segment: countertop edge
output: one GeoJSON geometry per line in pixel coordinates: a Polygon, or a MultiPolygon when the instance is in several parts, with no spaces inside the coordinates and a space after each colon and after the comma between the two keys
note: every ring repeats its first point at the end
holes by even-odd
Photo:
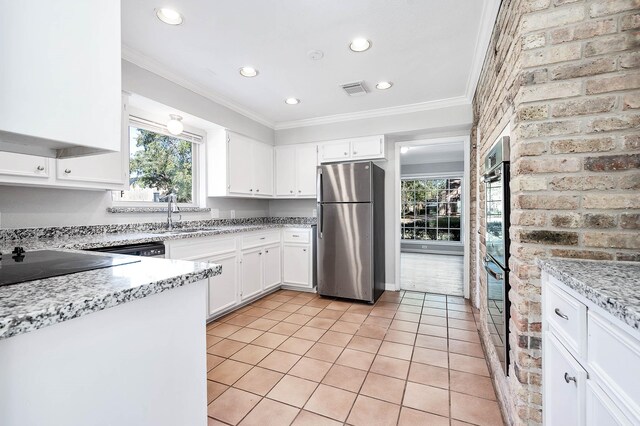
{"type": "Polygon", "coordinates": [[[51,310],[34,312],[28,315],[23,315],[11,318],[0,320],[0,341],[66,321],[77,318],[136,300],[141,299],[215,276],[221,273],[221,265],[215,264],[209,264],[198,271],[184,273],[176,276],[154,281],[134,288],[130,288],[92,299],[86,299],[71,302],[65,305],[52,306],[51,310]]]}
{"type": "MultiPolygon", "coordinates": [[[[560,265],[554,263],[564,261],[559,259],[537,259],[536,263],[542,270],[555,278],[561,283],[604,310],[609,314],[623,322],[636,331],[640,331],[640,311],[630,309],[628,305],[602,290],[594,287],[588,284],[566,272],[560,271],[560,265]]],[[[596,261],[570,259],[571,261],[590,262],[596,261]]]]}

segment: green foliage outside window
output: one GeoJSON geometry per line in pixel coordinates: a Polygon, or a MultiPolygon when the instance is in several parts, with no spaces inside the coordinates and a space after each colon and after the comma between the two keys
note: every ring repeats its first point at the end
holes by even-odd
{"type": "Polygon", "coordinates": [[[461,241],[461,178],[447,179],[422,178],[420,179],[406,179],[402,181],[401,192],[402,203],[401,210],[401,235],[404,240],[461,241]]]}
{"type": "Polygon", "coordinates": [[[193,196],[193,151],[192,143],[178,138],[137,128],[131,126],[130,189],[153,191],[155,196],[151,201],[163,201],[169,193],[176,193],[178,203],[187,203],[192,202],[193,196]]]}

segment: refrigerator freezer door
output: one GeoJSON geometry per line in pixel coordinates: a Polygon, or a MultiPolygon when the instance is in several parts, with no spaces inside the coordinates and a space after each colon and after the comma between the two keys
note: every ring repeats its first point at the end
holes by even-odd
{"type": "Polygon", "coordinates": [[[319,167],[318,180],[319,191],[318,194],[319,202],[329,203],[340,202],[372,202],[372,164],[369,162],[361,162],[359,163],[345,163],[324,165],[319,167]]]}
{"type": "Polygon", "coordinates": [[[318,292],[322,295],[369,301],[373,301],[373,276],[372,211],[373,205],[369,203],[345,203],[343,204],[324,204],[322,222],[322,236],[318,240],[318,292]]]}

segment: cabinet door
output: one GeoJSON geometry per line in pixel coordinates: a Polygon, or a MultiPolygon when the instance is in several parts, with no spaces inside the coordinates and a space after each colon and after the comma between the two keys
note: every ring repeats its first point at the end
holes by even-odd
{"type": "Polygon", "coordinates": [[[253,144],[255,152],[254,159],[254,165],[253,169],[254,173],[254,183],[253,187],[254,191],[254,195],[261,196],[269,196],[273,195],[273,182],[274,178],[273,159],[273,147],[269,145],[257,142],[253,144]]]}
{"type": "Polygon", "coordinates": [[[318,161],[317,160],[317,145],[313,144],[308,145],[301,145],[297,147],[296,154],[297,182],[296,196],[316,197],[316,170],[318,161]]]}
{"type": "Polygon", "coordinates": [[[263,287],[262,256],[262,249],[255,249],[253,250],[246,250],[242,252],[241,269],[241,293],[240,297],[242,301],[256,295],[261,292],[263,287]]]}
{"type": "Polygon", "coordinates": [[[544,367],[543,371],[545,419],[545,424],[567,426],[584,424],[586,372],[567,350],[563,346],[555,336],[549,332],[545,332],[544,351],[544,367]]]}
{"type": "Polygon", "coordinates": [[[321,162],[341,161],[350,159],[350,141],[337,141],[335,142],[331,142],[325,143],[320,145],[320,156],[321,162]]]}
{"type": "Polygon", "coordinates": [[[384,145],[382,137],[376,137],[372,138],[362,138],[351,140],[351,154],[353,159],[378,158],[384,157],[384,145]]]}
{"type": "Polygon", "coordinates": [[[287,146],[283,147],[275,147],[275,156],[276,192],[276,196],[286,196],[291,197],[295,196],[296,190],[296,150],[295,146],[287,146]]]}
{"type": "Polygon", "coordinates": [[[587,426],[631,425],[633,424],[622,412],[600,387],[592,380],[587,380],[586,393],[586,422],[587,426]]]}
{"type": "Polygon", "coordinates": [[[283,245],[283,282],[288,285],[295,285],[303,287],[311,287],[310,277],[311,263],[311,258],[308,246],[292,245],[283,245]]]}
{"type": "MultiPolygon", "coordinates": [[[[47,158],[43,157],[5,152],[0,152],[0,175],[6,175],[30,177],[41,178],[47,179],[50,174],[49,165],[49,161],[47,158]]],[[[0,176],[0,182],[2,179],[0,176]]]]}
{"type": "Polygon", "coordinates": [[[254,177],[254,150],[253,141],[243,136],[234,134],[229,134],[227,154],[228,186],[228,192],[232,194],[253,194],[255,189],[253,185],[254,177]]]}
{"type": "Polygon", "coordinates": [[[264,289],[266,290],[274,287],[280,285],[282,281],[281,266],[281,251],[279,245],[266,247],[263,251],[264,277],[264,289]]]}
{"type": "Polygon", "coordinates": [[[108,188],[125,185],[125,172],[123,168],[123,152],[118,153],[104,154],[66,159],[60,159],[56,160],[56,178],[61,181],[84,182],[92,186],[91,184],[107,184],[102,186],[108,188]]]}
{"type": "Polygon", "coordinates": [[[214,257],[208,260],[222,266],[222,274],[209,278],[208,289],[208,316],[213,316],[220,312],[233,306],[237,303],[238,285],[238,275],[236,257],[235,252],[226,255],[214,257]]]}

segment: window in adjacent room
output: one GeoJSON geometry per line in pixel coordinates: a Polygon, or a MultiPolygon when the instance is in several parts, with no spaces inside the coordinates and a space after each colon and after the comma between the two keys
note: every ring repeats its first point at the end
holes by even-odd
{"type": "Polygon", "coordinates": [[[198,167],[197,157],[199,153],[202,137],[196,134],[185,132],[178,136],[171,135],[159,124],[143,119],[131,116],[129,122],[128,130],[129,146],[129,186],[127,190],[113,192],[113,200],[117,202],[136,202],[142,205],[146,205],[150,203],[166,203],[168,195],[172,193],[176,194],[178,203],[189,205],[197,205],[198,167]]]}
{"type": "Polygon", "coordinates": [[[461,178],[408,178],[402,180],[401,193],[402,200],[401,211],[401,235],[403,240],[421,240],[461,242],[461,178]]]}

